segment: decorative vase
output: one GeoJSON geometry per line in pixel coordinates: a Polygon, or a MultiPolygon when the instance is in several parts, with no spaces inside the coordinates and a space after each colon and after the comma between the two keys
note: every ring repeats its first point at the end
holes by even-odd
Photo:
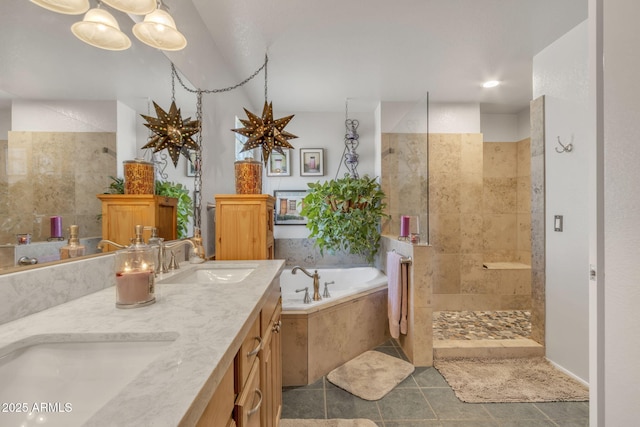
{"type": "Polygon", "coordinates": [[[136,159],[123,162],[124,170],[124,194],[154,194],[155,177],[154,164],[140,159],[136,159]]]}
{"type": "Polygon", "coordinates": [[[237,194],[262,194],[262,163],[256,161],[251,158],[246,158],[248,159],[236,161],[234,164],[235,170],[235,186],[237,194]]]}

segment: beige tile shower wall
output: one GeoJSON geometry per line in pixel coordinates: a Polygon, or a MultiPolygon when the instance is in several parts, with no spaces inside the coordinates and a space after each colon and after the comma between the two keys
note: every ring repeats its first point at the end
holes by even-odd
{"type": "MultiPolygon", "coordinates": [[[[527,184],[527,166],[518,167],[518,159],[526,149],[526,143],[483,143],[482,134],[430,134],[429,139],[429,180],[421,178],[425,171],[415,172],[416,164],[411,168],[403,166],[402,155],[426,155],[425,151],[402,147],[407,141],[405,134],[385,134],[383,138],[383,187],[388,197],[389,211],[392,216],[390,236],[396,234],[399,227],[398,216],[415,207],[421,195],[426,195],[425,180],[429,190],[429,224],[433,258],[432,269],[433,310],[488,310],[529,308],[531,303],[530,291],[525,272],[506,273],[490,272],[481,268],[484,261],[520,261],[526,259],[526,232],[519,232],[528,228],[526,204],[518,201],[526,196],[517,192],[527,184]],[[417,183],[413,188],[407,185],[411,182],[417,183]],[[407,200],[415,205],[405,206],[407,200]]],[[[422,143],[426,148],[426,136],[422,135],[422,143]]]]}
{"type": "Polygon", "coordinates": [[[529,137],[517,143],[517,196],[516,207],[518,228],[517,233],[517,261],[526,264],[531,265],[531,141],[529,137]]]}
{"type": "Polygon", "coordinates": [[[19,233],[32,233],[32,241],[42,241],[50,237],[50,216],[58,215],[62,217],[63,231],[73,224],[79,225],[82,237],[101,236],[101,222],[97,217],[101,211],[101,205],[95,194],[104,193],[110,182],[109,176],[116,176],[116,140],[114,133],[9,132],[6,189],[7,197],[3,197],[0,203],[0,212],[6,212],[6,219],[0,225],[0,242],[15,242],[15,235],[19,233]],[[103,152],[103,146],[108,152],[103,152]]]}
{"type": "Polygon", "coordinates": [[[386,201],[391,219],[386,221],[382,225],[382,234],[399,235],[401,215],[419,215],[421,237],[421,241],[426,242],[428,239],[426,226],[428,218],[428,195],[427,161],[428,157],[427,146],[427,134],[383,134],[381,139],[382,153],[382,175],[381,186],[387,197],[386,201]]]}

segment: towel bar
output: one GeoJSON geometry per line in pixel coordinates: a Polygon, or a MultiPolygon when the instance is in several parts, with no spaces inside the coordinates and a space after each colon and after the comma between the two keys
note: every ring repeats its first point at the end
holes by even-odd
{"type": "MultiPolygon", "coordinates": [[[[412,263],[412,257],[410,257],[402,256],[401,260],[401,264],[406,264],[411,265],[412,263]]],[[[397,252],[396,249],[392,249],[392,252],[397,252]]]]}

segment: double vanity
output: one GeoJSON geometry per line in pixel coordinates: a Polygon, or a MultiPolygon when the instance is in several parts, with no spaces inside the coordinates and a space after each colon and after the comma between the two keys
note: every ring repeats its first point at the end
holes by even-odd
{"type": "Polygon", "coordinates": [[[284,264],[282,260],[258,261],[211,261],[200,264],[181,263],[179,269],[157,277],[155,292],[157,303],[134,309],[117,309],[115,290],[112,286],[0,325],[0,425],[97,426],[186,426],[201,425],[218,427],[277,426],[281,408],[280,314],[281,308],[279,276],[284,264]]]}

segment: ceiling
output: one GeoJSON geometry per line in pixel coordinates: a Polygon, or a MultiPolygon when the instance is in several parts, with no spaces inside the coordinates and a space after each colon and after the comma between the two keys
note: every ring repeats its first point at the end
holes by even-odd
{"type": "MultiPolygon", "coordinates": [[[[247,77],[261,62],[262,56],[268,50],[268,94],[281,111],[344,111],[346,98],[375,103],[379,101],[414,101],[422,99],[428,91],[433,102],[479,102],[484,112],[517,112],[527,107],[532,97],[532,58],[546,46],[587,18],[587,0],[331,0],[315,1],[283,0],[258,1],[252,0],[192,0],[222,54],[238,75],[247,77]],[[491,79],[502,81],[502,85],[491,90],[481,88],[481,82],[491,79]]],[[[250,85],[252,99],[259,106],[264,96],[264,80],[250,85]]]]}
{"type": "MultiPolygon", "coordinates": [[[[482,112],[515,113],[526,108],[532,96],[532,57],[560,36],[587,18],[587,0],[325,0],[316,2],[295,0],[191,0],[229,68],[240,80],[252,74],[262,63],[268,51],[268,95],[279,112],[343,112],[348,98],[350,108],[371,111],[379,101],[419,101],[429,92],[431,102],[479,102],[482,112]],[[481,82],[495,78],[503,83],[497,88],[482,89],[481,82]]],[[[169,62],[163,55],[132,38],[133,47],[126,52],[106,52],[86,45],[71,35],[68,27],[80,17],[56,14],[40,8],[25,0],[3,0],[0,10],[0,99],[16,97],[36,99],[127,99],[132,102],[145,101],[162,89],[166,97],[170,90],[169,62]]],[[[245,85],[254,108],[264,101],[264,74],[245,85]]],[[[176,12],[189,0],[164,1],[176,12]]],[[[124,31],[130,34],[131,22],[119,18],[124,31]]],[[[190,23],[177,21],[178,29],[190,23]]]]}

